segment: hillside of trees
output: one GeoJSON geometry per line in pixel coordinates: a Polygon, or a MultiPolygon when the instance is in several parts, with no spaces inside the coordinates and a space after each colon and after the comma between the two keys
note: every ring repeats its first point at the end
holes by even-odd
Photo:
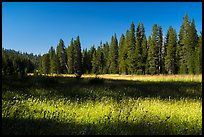
{"type": "Polygon", "coordinates": [[[28,53],[24,53],[17,51],[9,49],[6,49],[2,48],[2,75],[18,75],[22,76],[27,74],[28,73],[33,73],[36,68],[37,70],[40,60],[40,55],[33,55],[33,53],[29,54],[28,53]]]}
{"type": "Polygon", "coordinates": [[[71,38],[70,44],[66,47],[63,40],[61,38],[56,48],[52,47],[49,49],[48,53],[38,56],[22,54],[9,51],[2,50],[2,74],[5,75],[23,73],[37,72],[41,74],[91,74],[144,74],[152,74],[150,75],[159,74],[202,74],[202,31],[198,37],[194,19],[190,20],[187,13],[180,27],[180,30],[178,34],[172,26],[169,27],[166,35],[163,35],[162,26],[155,24],[153,25],[151,34],[147,39],[145,32],[144,23],[138,23],[137,28],[133,22],[131,23],[130,28],[126,33],[121,35],[119,40],[117,39],[116,34],[113,35],[110,42],[100,43],[100,45],[96,47],[92,46],[89,50],[85,49],[81,50],[81,44],[79,35],[76,39],[71,38]]]}

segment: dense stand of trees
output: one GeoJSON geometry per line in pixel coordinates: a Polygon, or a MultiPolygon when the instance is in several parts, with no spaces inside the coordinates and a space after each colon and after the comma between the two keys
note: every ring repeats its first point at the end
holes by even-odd
{"type": "MultiPolygon", "coordinates": [[[[145,29],[143,23],[138,23],[137,28],[133,22],[131,22],[130,29],[125,32],[127,33],[121,35],[119,41],[118,41],[115,33],[111,38],[110,44],[106,41],[105,43],[100,42],[100,45],[96,47],[92,46],[89,50],[85,49],[81,51],[81,45],[79,36],[77,36],[76,41],[72,38],[67,48],[64,44],[64,42],[61,38],[55,50],[52,46],[48,52],[40,57],[39,64],[32,68],[26,71],[33,71],[33,68],[38,69],[39,73],[50,74],[82,74],[86,73],[103,74],[163,74],[202,74],[202,31],[198,37],[197,32],[195,27],[195,23],[194,19],[190,20],[187,13],[181,25],[180,30],[178,34],[172,26],[169,27],[166,36],[164,36],[161,25],[155,24],[153,25],[151,35],[147,38],[145,34],[145,29]]],[[[2,71],[4,74],[8,73],[12,71],[9,67],[12,61],[8,59],[3,51],[3,67],[2,71]]]]}
{"type": "Polygon", "coordinates": [[[14,50],[10,50],[2,48],[2,75],[14,75],[23,76],[27,74],[28,73],[33,73],[36,68],[38,68],[38,65],[40,61],[40,56],[38,55],[34,55],[31,53],[32,54],[18,52],[14,50]]]}

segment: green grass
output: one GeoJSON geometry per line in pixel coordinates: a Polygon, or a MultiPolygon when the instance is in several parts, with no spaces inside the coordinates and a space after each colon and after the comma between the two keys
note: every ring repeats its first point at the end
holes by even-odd
{"type": "Polygon", "coordinates": [[[136,135],[167,135],[196,135],[202,134],[202,89],[201,80],[193,80],[189,76],[190,81],[186,79],[182,82],[180,77],[178,76],[179,80],[151,81],[141,81],[137,80],[133,81],[127,80],[119,80],[84,78],[77,80],[75,78],[67,77],[38,77],[30,76],[24,79],[18,79],[11,77],[2,77],[2,130],[3,134],[64,134],[68,135],[77,134],[84,134],[127,135],[125,134],[136,135]]]}

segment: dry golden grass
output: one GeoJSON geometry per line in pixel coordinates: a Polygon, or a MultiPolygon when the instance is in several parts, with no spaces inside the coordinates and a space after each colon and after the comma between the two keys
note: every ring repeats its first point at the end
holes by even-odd
{"type": "MultiPolygon", "coordinates": [[[[202,82],[202,77],[201,73],[200,75],[127,75],[111,74],[105,74],[97,75],[97,76],[94,74],[84,74],[83,73],[82,78],[92,78],[97,77],[106,79],[119,80],[125,80],[142,81],[152,81],[157,82],[164,81],[162,82],[169,81],[181,81],[188,82],[186,81],[193,82],[191,81],[198,82],[202,82]]],[[[56,76],[71,77],[75,77],[75,75],[73,74],[48,74],[48,76],[56,76]]],[[[29,73],[28,75],[33,75],[33,73],[29,73]]]]}

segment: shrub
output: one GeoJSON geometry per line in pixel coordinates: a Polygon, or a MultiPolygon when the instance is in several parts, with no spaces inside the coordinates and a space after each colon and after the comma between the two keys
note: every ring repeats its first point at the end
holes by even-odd
{"type": "Polygon", "coordinates": [[[91,79],[90,78],[89,83],[94,85],[95,84],[103,84],[104,83],[104,79],[102,78],[96,77],[91,79]]]}

